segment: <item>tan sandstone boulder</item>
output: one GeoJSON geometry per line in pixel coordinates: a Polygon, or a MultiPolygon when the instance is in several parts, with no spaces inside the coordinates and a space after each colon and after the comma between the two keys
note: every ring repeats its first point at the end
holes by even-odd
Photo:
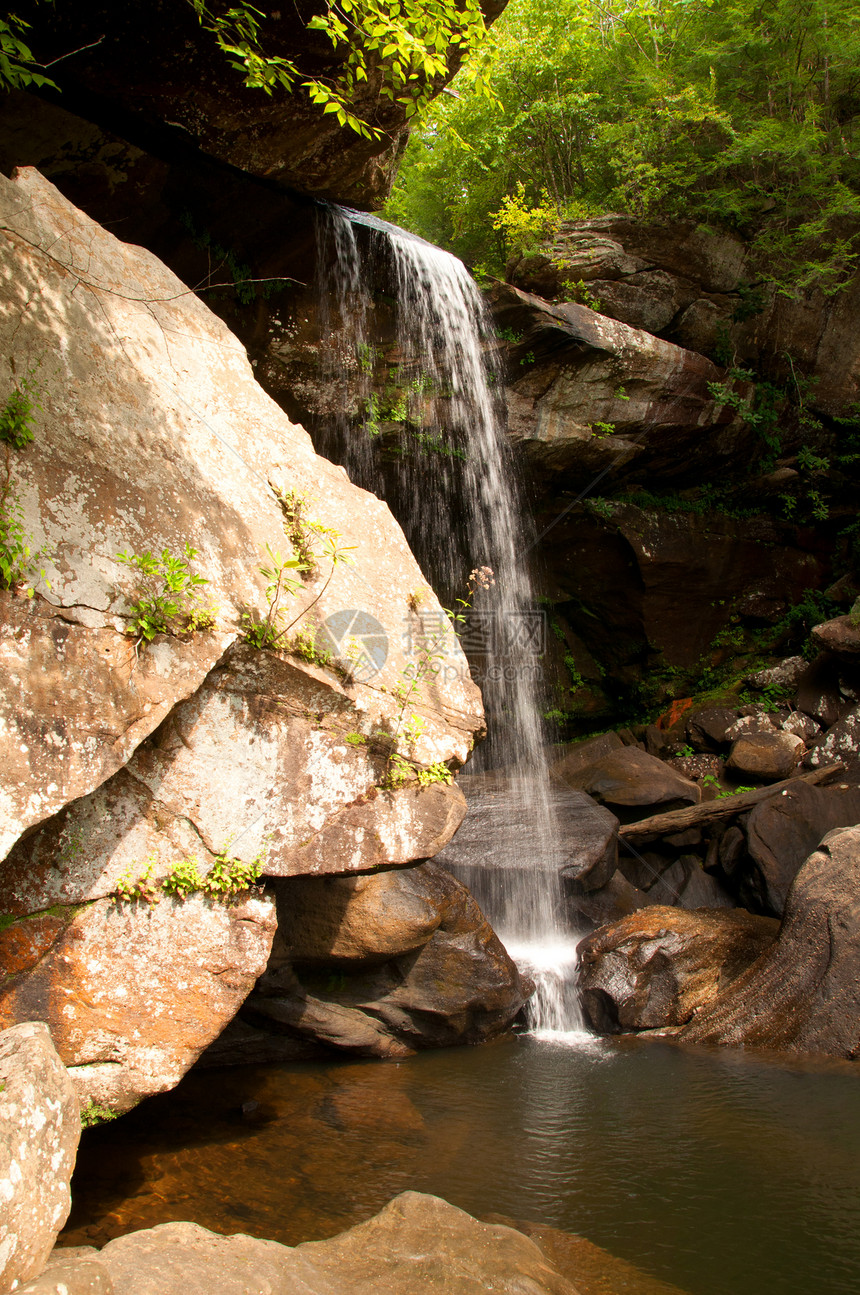
{"type": "Polygon", "coordinates": [[[40,1273],[69,1212],[71,1202],[69,1186],[81,1130],[78,1101],[72,1084],[52,1044],[47,1027],[42,1022],[24,1022],[0,1033],[0,1292],[4,1295],[40,1273]]]}

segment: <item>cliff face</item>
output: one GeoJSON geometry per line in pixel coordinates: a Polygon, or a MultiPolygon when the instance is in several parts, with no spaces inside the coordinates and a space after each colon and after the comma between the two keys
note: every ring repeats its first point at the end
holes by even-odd
{"type": "Polygon", "coordinates": [[[466,806],[444,771],[462,764],[483,724],[480,699],[457,643],[385,504],[350,484],[343,470],[316,456],[309,439],[256,384],[244,350],[217,317],[148,252],[122,243],[72,206],[32,169],[0,183],[3,229],[4,432],[9,430],[10,399],[28,401],[33,443],[19,450],[6,439],[7,516],[18,498],[27,545],[42,556],[2,596],[3,863],[0,872],[5,980],[0,987],[0,1018],[6,1025],[23,1016],[50,1019],[63,1058],[75,1068],[83,1092],[120,1107],[175,1081],[232,1016],[266,963],[275,925],[273,901],[263,892],[226,906],[211,896],[250,865],[273,877],[398,865],[433,854],[455,832],[466,806]],[[147,594],[158,594],[170,560],[201,577],[198,630],[181,615],[148,641],[129,629],[141,578],[121,552],[163,563],[147,594]],[[297,544],[309,566],[284,599],[284,624],[295,623],[272,653],[240,643],[244,616],[260,624],[270,608],[273,554],[292,559],[297,544]],[[391,778],[393,750],[409,761],[407,776],[391,778]],[[422,666],[430,649],[443,668],[431,676],[422,666]]]}

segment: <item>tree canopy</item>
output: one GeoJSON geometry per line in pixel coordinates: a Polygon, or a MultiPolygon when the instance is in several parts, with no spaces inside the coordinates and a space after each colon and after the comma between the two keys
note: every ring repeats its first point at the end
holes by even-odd
{"type": "Polygon", "coordinates": [[[834,290],[855,260],[860,195],[860,11],[852,0],[513,0],[494,29],[485,63],[491,61],[495,100],[479,97],[466,86],[440,98],[413,137],[388,211],[389,217],[454,250],[472,264],[499,270],[507,248],[558,214],[576,217],[612,210],[648,217],[677,216],[735,228],[750,239],[763,273],[791,292],[812,282],[834,290]]]}

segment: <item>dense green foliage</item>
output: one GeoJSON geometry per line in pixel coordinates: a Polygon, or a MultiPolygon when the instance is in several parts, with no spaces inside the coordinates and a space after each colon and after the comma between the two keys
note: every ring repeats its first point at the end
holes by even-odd
{"type": "Polygon", "coordinates": [[[512,244],[528,245],[560,214],[576,217],[609,210],[645,215],[685,216],[738,229],[751,239],[762,272],[790,289],[816,280],[834,289],[856,257],[854,230],[860,207],[860,15],[853,0],[545,0],[513,0],[493,31],[493,82],[497,100],[481,99],[454,81],[460,97],[443,95],[413,138],[388,213],[391,218],[456,251],[469,262],[498,269],[512,244]]]}

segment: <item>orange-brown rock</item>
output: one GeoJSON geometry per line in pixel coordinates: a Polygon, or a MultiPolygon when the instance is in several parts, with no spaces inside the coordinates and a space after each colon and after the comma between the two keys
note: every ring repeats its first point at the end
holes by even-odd
{"type": "Polygon", "coordinates": [[[678,1037],[684,1041],[767,1048],[795,1052],[818,1052],[854,1060],[860,1053],[860,827],[856,826],[837,829],[829,833],[800,869],[789,892],[782,924],[777,941],[683,1028],[678,1037]]]}
{"type": "Polygon", "coordinates": [[[580,944],[579,984],[583,1008],[593,1027],[603,1033],[614,1033],[681,1025],[701,1011],[773,944],[779,928],[775,920],[752,915],[743,910],[701,909],[691,912],[678,908],[648,907],[597,930],[580,944]]]}
{"type": "Polygon", "coordinates": [[[82,1100],[124,1111],[145,1096],[171,1088],[234,1015],[265,967],[275,929],[274,901],[262,895],[246,895],[231,903],[196,896],[183,901],[164,896],[156,905],[99,900],[81,908],[35,965],[7,977],[0,988],[0,1026],[5,1028],[20,1020],[40,1019],[48,1025],[58,1053],[69,1070],[82,1100]]]}

